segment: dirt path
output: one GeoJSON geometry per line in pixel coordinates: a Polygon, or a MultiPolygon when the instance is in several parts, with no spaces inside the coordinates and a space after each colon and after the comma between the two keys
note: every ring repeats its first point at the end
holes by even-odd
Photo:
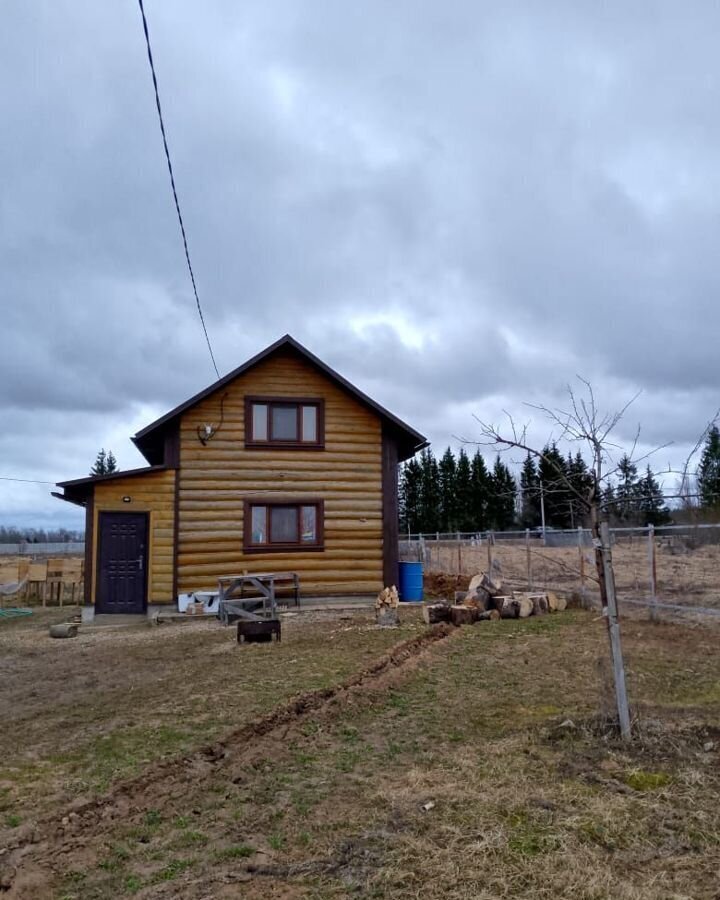
{"type": "Polygon", "coordinates": [[[11,842],[0,850],[0,891],[10,900],[37,900],[53,896],[54,877],[69,856],[75,865],[89,866],[96,860],[107,835],[121,819],[124,823],[139,821],[151,810],[162,816],[164,808],[185,795],[190,784],[195,791],[202,782],[231,781],[257,758],[264,758],[275,744],[287,741],[293,733],[297,733],[307,716],[322,717],[341,709],[351,696],[357,699],[400,682],[425,651],[454,632],[449,626],[438,626],[398,644],[367,667],[335,686],[304,693],[188,756],[158,761],[136,777],[119,783],[103,796],[72,804],[62,812],[34,825],[17,829],[11,842]]]}

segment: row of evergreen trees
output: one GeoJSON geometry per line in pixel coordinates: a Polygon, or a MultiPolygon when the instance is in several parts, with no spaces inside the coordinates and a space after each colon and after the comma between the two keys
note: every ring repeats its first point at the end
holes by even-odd
{"type": "Polygon", "coordinates": [[[456,458],[449,447],[438,462],[430,448],[403,465],[400,478],[400,526],[402,532],[421,533],[460,531],[504,530],[512,527],[515,520],[517,489],[514,476],[498,456],[490,471],[478,450],[471,460],[462,448],[456,458]]]}
{"type": "MultiPolygon", "coordinates": [[[[592,476],[581,454],[563,456],[555,444],[545,447],[539,460],[528,454],[522,466],[518,482],[498,455],[490,470],[479,450],[471,459],[462,448],[456,458],[449,447],[438,461],[429,448],[403,466],[400,478],[400,526],[403,533],[463,532],[540,527],[544,518],[546,528],[571,528],[587,525],[585,509],[574,492],[587,496],[592,486],[592,476]]],[[[616,525],[663,525],[671,520],[658,480],[648,466],[642,476],[626,455],[619,463],[617,476],[604,490],[603,499],[607,506],[611,522],[616,525]]],[[[720,484],[720,455],[719,451],[717,475],[720,484]]]]}

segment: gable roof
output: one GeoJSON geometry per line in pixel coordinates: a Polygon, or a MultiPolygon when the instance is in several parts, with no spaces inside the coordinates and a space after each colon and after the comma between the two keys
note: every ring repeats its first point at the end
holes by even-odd
{"type": "Polygon", "coordinates": [[[159,462],[158,449],[166,431],[182,414],[238,377],[278,352],[288,350],[296,353],[324,374],[338,386],[380,417],[384,424],[396,436],[400,460],[406,459],[429,444],[427,438],[395,416],[326,364],[291,336],[287,334],[223,377],[156,420],[138,432],[132,439],[136,446],[151,464],[159,462]]]}

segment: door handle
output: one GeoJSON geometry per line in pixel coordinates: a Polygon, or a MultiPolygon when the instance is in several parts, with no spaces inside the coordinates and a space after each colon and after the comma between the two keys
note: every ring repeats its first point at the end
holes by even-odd
{"type": "Polygon", "coordinates": [[[138,564],[138,571],[141,572],[143,571],[143,557],[144,556],[140,555],[137,560],[138,564]]]}

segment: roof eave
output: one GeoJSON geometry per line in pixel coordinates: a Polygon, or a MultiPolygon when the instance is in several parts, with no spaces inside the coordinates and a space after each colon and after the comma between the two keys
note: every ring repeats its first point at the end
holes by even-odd
{"type": "Polygon", "coordinates": [[[56,486],[63,488],[63,489],[94,485],[94,484],[128,477],[134,477],[141,476],[147,473],[166,470],[168,467],[164,465],[154,465],[131,470],[119,471],[103,475],[93,475],[77,479],[56,483],[56,486]]]}

